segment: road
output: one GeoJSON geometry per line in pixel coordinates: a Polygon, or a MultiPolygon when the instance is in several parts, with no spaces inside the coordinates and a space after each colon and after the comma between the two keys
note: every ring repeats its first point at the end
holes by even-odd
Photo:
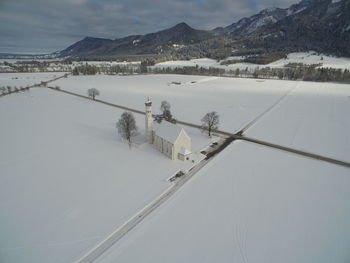
{"type": "MultiPolygon", "coordinates": [[[[219,130],[220,129],[213,131],[219,134],[232,137],[236,140],[242,140],[261,145],[287,152],[299,155],[305,157],[338,165],[350,168],[350,163],[346,161],[340,160],[335,159],[317,154],[304,151],[292,148],[253,138],[244,136],[243,132],[258,120],[256,118],[242,129],[245,129],[235,133],[219,130]]],[[[107,102],[97,99],[93,100],[93,101],[101,103],[110,106],[136,113],[145,115],[145,112],[127,107],[107,102]]],[[[290,90],[284,95],[275,103],[265,111],[259,115],[259,119],[260,118],[283,100],[295,87],[290,90]]],[[[86,99],[92,100],[90,97],[64,90],[57,90],[51,87],[51,89],[86,99]]],[[[200,129],[201,125],[191,123],[178,120],[177,119],[177,123],[194,128],[200,129]]]]}
{"type": "Polygon", "coordinates": [[[151,213],[161,205],[164,203],[173,195],[189,180],[202,168],[210,161],[205,159],[199,163],[191,170],[186,174],[178,179],[167,189],[160,195],[150,203],[142,209],[110,235],[77,261],[77,263],[89,263],[93,262],[102,255],[105,251],[111,247],[118,241],[135,227],[151,213]]]}
{"type": "MultiPolygon", "coordinates": [[[[28,89],[39,87],[42,87],[42,84],[45,83],[47,84],[55,81],[65,77],[66,76],[70,75],[71,74],[67,73],[61,76],[47,81],[43,81],[43,82],[31,85],[26,87],[28,89]]],[[[21,92],[22,92],[20,89],[19,91],[15,92],[17,91],[13,91],[10,93],[4,93],[0,94],[0,97],[5,96],[16,93],[21,92]]]]}

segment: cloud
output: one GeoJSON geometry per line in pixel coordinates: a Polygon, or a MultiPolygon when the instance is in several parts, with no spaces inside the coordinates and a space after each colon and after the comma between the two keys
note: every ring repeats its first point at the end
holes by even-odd
{"type": "Polygon", "coordinates": [[[51,52],[62,49],[86,36],[109,38],[113,39],[134,34],[141,34],[158,31],[172,26],[180,22],[185,22],[194,28],[203,29],[212,29],[218,26],[226,26],[245,16],[249,16],[267,7],[286,7],[295,2],[295,0],[268,0],[263,2],[256,0],[128,0],[44,0],[0,0],[0,52],[33,51],[51,52]]]}

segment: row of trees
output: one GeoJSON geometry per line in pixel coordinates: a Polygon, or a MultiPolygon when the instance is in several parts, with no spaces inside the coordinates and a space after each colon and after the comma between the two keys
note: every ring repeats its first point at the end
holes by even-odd
{"type": "Polygon", "coordinates": [[[95,65],[90,65],[86,63],[86,64],[74,67],[73,71],[72,72],[73,75],[86,75],[105,74],[109,75],[122,74],[138,74],[142,73],[147,72],[147,67],[143,63],[139,64],[113,65],[104,65],[102,64],[97,66],[95,65]]]}
{"type": "Polygon", "coordinates": [[[73,75],[94,75],[98,73],[100,73],[100,71],[99,67],[92,65],[87,64],[83,65],[74,67],[73,71],[72,72],[73,75]]]}
{"type": "Polygon", "coordinates": [[[1,94],[8,94],[16,92],[25,91],[29,90],[29,87],[25,87],[19,86],[21,87],[13,86],[2,86],[1,88],[0,86],[0,90],[1,94]]]}
{"type": "Polygon", "coordinates": [[[161,67],[148,68],[148,73],[159,74],[173,74],[196,75],[224,76],[229,77],[259,78],[268,79],[295,80],[326,82],[333,82],[350,83],[350,72],[347,68],[346,70],[330,68],[316,68],[313,64],[308,66],[301,66],[282,68],[274,68],[266,67],[262,68],[250,69],[247,67],[244,69],[238,69],[228,70],[221,68],[215,68],[211,67],[207,68],[195,66],[196,67],[179,67],[171,68],[173,67],[159,68],[161,67]]]}
{"type": "Polygon", "coordinates": [[[6,61],[5,61],[1,63],[0,61],[0,72],[21,72],[19,73],[28,72],[55,72],[70,71],[72,62],[70,61],[65,60],[49,61],[25,60],[27,61],[17,61],[13,63],[6,61]],[[2,67],[2,65],[4,66],[6,67],[2,67]]]}
{"type": "Polygon", "coordinates": [[[150,67],[156,64],[154,60],[149,59],[141,62],[141,64],[129,65],[99,66],[91,65],[87,64],[75,67],[73,70],[73,75],[93,75],[98,73],[109,74],[138,74],[142,73],[163,74],[205,75],[233,77],[256,78],[270,79],[293,80],[315,81],[322,82],[333,82],[350,83],[350,71],[347,69],[319,68],[320,64],[307,65],[296,63],[288,65],[284,68],[273,68],[267,67],[251,69],[247,67],[243,69],[238,68],[234,69],[228,69],[211,67],[207,68],[197,66],[189,67],[150,67]]]}

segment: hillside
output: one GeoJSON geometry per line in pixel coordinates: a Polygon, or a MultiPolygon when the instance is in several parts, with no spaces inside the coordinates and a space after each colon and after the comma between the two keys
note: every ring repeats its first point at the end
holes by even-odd
{"type": "Polygon", "coordinates": [[[131,55],[164,54],[170,53],[173,50],[179,49],[187,45],[191,45],[214,37],[213,33],[206,31],[193,29],[185,23],[180,23],[171,28],[154,33],[143,35],[135,35],[113,40],[88,37],[76,43],[64,50],[60,52],[60,56],[86,57],[99,56],[126,56],[131,55]]]}
{"type": "Polygon", "coordinates": [[[171,28],[156,32],[143,35],[133,35],[113,40],[87,37],[80,41],[59,52],[59,56],[86,59],[127,58],[135,57],[143,59],[149,57],[159,60],[184,59],[207,57],[218,59],[227,57],[233,54],[249,55],[254,54],[284,54],[292,52],[308,51],[313,50],[322,53],[350,57],[350,0],[303,0],[285,9],[278,8],[266,9],[250,17],[246,17],[228,26],[206,31],[194,29],[185,23],[178,24],[171,28]]]}
{"type": "Polygon", "coordinates": [[[350,0],[337,1],[325,0],[304,0],[298,5],[291,6],[294,9],[299,10],[292,15],[288,15],[274,23],[270,23],[265,25],[260,29],[240,40],[240,43],[249,48],[259,48],[265,51],[273,50],[274,51],[302,51],[315,50],[319,52],[331,53],[340,56],[350,56],[350,0]]]}

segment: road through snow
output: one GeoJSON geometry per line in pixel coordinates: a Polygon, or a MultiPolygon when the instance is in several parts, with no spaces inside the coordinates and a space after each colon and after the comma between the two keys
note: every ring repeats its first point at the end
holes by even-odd
{"type": "Polygon", "coordinates": [[[185,175],[179,179],[154,200],[147,205],[109,236],[77,261],[77,263],[88,263],[93,262],[99,257],[108,249],[111,247],[119,240],[136,226],[148,215],[157,208],[164,203],[175,193],[202,168],[208,163],[210,159],[207,160],[205,159],[198,164],[185,175]]]}
{"type": "MultiPolygon", "coordinates": [[[[125,235],[137,225],[148,215],[157,208],[164,203],[186,183],[198,171],[210,161],[208,160],[204,160],[197,165],[187,174],[183,177],[179,179],[159,196],[142,209],[114,232],[86,254],[76,261],[80,263],[93,262],[125,235]]],[[[266,114],[274,108],[294,90],[298,86],[299,82],[297,82],[295,86],[290,89],[273,104],[246,125],[236,134],[229,132],[217,130],[217,133],[232,137],[235,139],[244,140],[249,142],[266,146],[272,148],[300,155],[305,157],[328,162],[350,168],[350,163],[330,158],[323,156],[294,149],[247,137],[243,136],[242,133],[248,129],[266,114]]],[[[110,103],[100,100],[95,100],[95,101],[114,107],[116,107],[134,112],[140,114],[144,114],[144,112],[123,106],[110,103]]],[[[60,89],[59,91],[72,95],[91,100],[89,97],[60,89]]],[[[198,125],[181,121],[178,121],[179,124],[185,125],[196,128],[200,128],[200,125],[198,125]]]]}

